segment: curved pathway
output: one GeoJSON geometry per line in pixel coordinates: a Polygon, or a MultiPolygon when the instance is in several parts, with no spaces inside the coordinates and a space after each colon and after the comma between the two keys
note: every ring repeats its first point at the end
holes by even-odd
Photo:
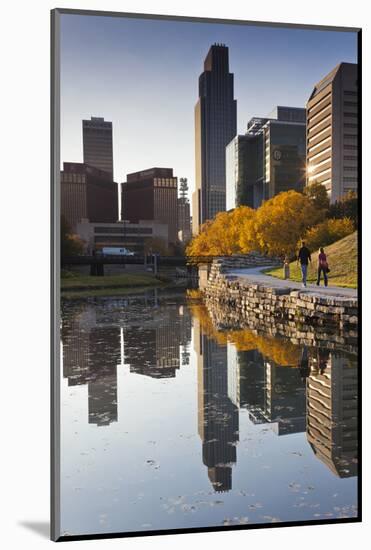
{"type": "MultiPolygon", "coordinates": [[[[334,286],[321,286],[308,282],[306,288],[300,283],[287,279],[285,281],[261,272],[270,269],[269,265],[264,267],[260,267],[237,269],[231,269],[225,272],[225,276],[229,278],[231,277],[248,281],[253,284],[260,284],[270,288],[283,288],[293,290],[297,290],[303,293],[307,293],[325,296],[329,297],[357,299],[357,289],[345,288],[334,286]]],[[[271,269],[273,269],[278,266],[272,266],[271,269]]]]}

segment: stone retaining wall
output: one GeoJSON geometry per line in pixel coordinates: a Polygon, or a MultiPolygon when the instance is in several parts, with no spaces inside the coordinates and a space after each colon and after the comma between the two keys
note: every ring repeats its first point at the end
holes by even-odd
{"type": "Polygon", "coordinates": [[[248,319],[251,324],[266,322],[271,325],[284,324],[292,327],[297,331],[300,325],[319,327],[350,331],[356,336],[358,321],[358,300],[346,297],[332,297],[306,290],[294,290],[289,287],[271,287],[261,284],[254,284],[248,281],[229,276],[227,270],[238,267],[231,257],[227,261],[221,258],[213,261],[207,282],[203,290],[206,300],[210,304],[217,304],[234,310],[240,319],[248,319]]]}

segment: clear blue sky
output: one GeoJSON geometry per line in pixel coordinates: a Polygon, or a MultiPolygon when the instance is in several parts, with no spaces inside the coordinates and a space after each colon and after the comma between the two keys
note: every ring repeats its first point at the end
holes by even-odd
{"type": "Polygon", "coordinates": [[[113,123],[114,157],[114,181],[124,181],[127,173],[155,166],[172,167],[176,176],[188,178],[191,193],[194,187],[194,108],[198,95],[198,78],[203,69],[203,62],[209,48],[214,42],[222,42],[229,46],[230,70],[234,73],[235,91],[237,106],[238,133],[244,133],[249,117],[267,115],[275,105],[283,105],[304,107],[315,83],[326,75],[339,61],[357,62],[357,38],[355,32],[344,32],[186,22],[73,15],[62,15],[61,30],[61,161],[82,162],[82,138],[81,119],[99,115],[113,123]]]}

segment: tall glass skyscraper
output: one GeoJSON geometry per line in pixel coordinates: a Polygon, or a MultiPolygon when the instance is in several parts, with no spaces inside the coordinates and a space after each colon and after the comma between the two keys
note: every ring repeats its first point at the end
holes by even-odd
{"type": "Polygon", "coordinates": [[[192,229],[194,234],[198,234],[200,225],[209,219],[213,218],[217,213],[226,209],[226,171],[225,150],[226,146],[236,134],[237,103],[234,97],[234,75],[229,72],[229,50],[225,45],[214,44],[210,49],[204,62],[204,71],[199,78],[199,98],[195,107],[195,126],[196,188],[193,194],[193,218],[192,229]]]}

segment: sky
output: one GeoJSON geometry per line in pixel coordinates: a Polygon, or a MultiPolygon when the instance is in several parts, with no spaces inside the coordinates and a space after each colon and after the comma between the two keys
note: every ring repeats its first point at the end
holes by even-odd
{"type": "Polygon", "coordinates": [[[113,122],[114,179],[118,182],[126,181],[126,174],[156,166],[173,168],[175,177],[188,177],[190,195],[194,189],[195,170],[194,151],[194,107],[198,98],[198,78],[203,70],[203,62],[212,43],[223,43],[229,47],[230,71],[234,73],[234,95],[237,100],[237,133],[245,133],[248,120],[254,116],[265,116],[277,105],[304,107],[315,84],[341,61],[357,63],[357,32],[349,32],[193,22],[156,20],[63,14],[61,18],[61,162],[82,162],[82,120],[96,115],[113,122]]]}

